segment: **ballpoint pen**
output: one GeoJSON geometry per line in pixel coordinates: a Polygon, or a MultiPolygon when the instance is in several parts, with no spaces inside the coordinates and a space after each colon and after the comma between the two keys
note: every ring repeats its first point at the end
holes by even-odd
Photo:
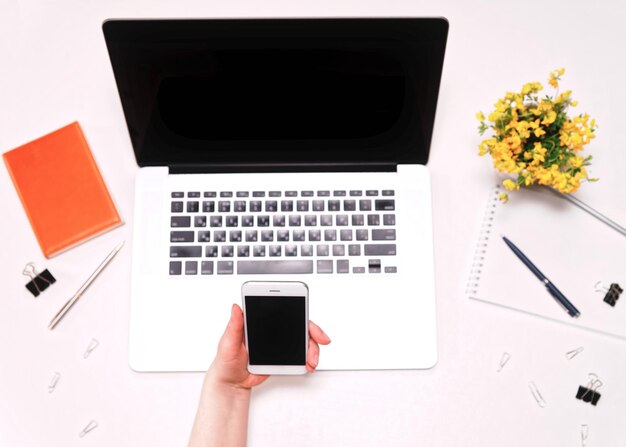
{"type": "Polygon", "coordinates": [[[545,285],[550,294],[564,307],[570,316],[574,318],[578,317],[580,313],[577,309],[556,287],[524,254],[520,249],[513,244],[510,240],[503,236],[502,237],[504,241],[515,254],[545,285]]]}
{"type": "Polygon", "coordinates": [[[54,317],[51,321],[48,327],[51,331],[53,329],[92,283],[101,272],[117,254],[124,244],[124,241],[115,247],[111,253],[110,253],[79,289],[72,298],[70,298],[54,317]]]}

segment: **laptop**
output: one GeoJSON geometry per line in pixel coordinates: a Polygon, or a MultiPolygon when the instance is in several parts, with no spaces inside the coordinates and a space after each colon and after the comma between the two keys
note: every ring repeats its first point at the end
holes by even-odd
{"type": "Polygon", "coordinates": [[[140,168],[135,183],[129,342],[129,364],[136,371],[206,371],[230,315],[231,303],[241,303],[241,285],[247,281],[302,281],[309,286],[311,319],[321,326],[333,341],[320,355],[320,370],[399,369],[431,368],[437,361],[437,348],[430,181],[427,166],[448,28],[444,18],[362,18],[354,19],[132,20],[107,20],[103,30],[132,146],[140,168]]]}

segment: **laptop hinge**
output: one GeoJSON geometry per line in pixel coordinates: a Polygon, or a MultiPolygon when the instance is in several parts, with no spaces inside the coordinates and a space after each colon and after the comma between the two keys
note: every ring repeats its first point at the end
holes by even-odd
{"type": "Polygon", "coordinates": [[[328,164],[324,163],[290,164],[271,164],[255,163],[253,164],[222,164],[212,165],[178,164],[169,166],[169,174],[190,174],[213,173],[264,173],[287,172],[397,172],[397,163],[338,163],[328,164]]]}

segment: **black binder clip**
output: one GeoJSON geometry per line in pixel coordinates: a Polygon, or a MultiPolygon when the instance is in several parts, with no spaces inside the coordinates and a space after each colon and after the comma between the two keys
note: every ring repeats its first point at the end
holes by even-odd
{"type": "Polygon", "coordinates": [[[52,284],[56,282],[56,280],[47,268],[41,273],[37,272],[33,263],[26,264],[26,265],[22,273],[26,276],[30,277],[31,281],[24,286],[36,297],[38,296],[52,284]]]}
{"type": "Polygon", "coordinates": [[[616,283],[612,283],[609,287],[603,286],[601,282],[597,282],[596,285],[596,290],[605,293],[603,301],[610,305],[610,306],[614,307],[621,294],[624,290],[616,283]]]}
{"type": "Polygon", "coordinates": [[[603,385],[596,374],[590,373],[589,376],[590,379],[587,387],[579,386],[576,396],[576,398],[585,402],[590,402],[594,406],[596,406],[601,396],[602,395],[596,391],[603,385]]]}

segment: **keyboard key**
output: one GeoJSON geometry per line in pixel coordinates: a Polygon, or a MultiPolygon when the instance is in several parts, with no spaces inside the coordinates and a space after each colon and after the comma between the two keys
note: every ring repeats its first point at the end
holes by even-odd
{"type": "Polygon", "coordinates": [[[368,239],[368,230],[366,229],[357,229],[356,232],[356,240],[359,241],[367,241],[368,239]]]}
{"type": "Polygon", "coordinates": [[[395,194],[394,190],[383,190],[382,192],[382,196],[394,196],[395,194]]]}
{"type": "Polygon", "coordinates": [[[343,241],[352,241],[352,230],[350,229],[343,229],[341,230],[340,231],[340,240],[343,241]]]}
{"type": "Polygon", "coordinates": [[[309,241],[320,241],[321,239],[321,231],[319,230],[309,230],[309,241]]]}
{"type": "Polygon", "coordinates": [[[250,215],[246,215],[248,216],[242,216],[242,226],[245,227],[250,227],[254,225],[254,217],[250,215]]]}
{"type": "Polygon", "coordinates": [[[218,251],[218,247],[213,245],[209,246],[206,246],[205,251],[205,257],[217,257],[218,251]]]}
{"type": "Polygon", "coordinates": [[[187,197],[190,198],[199,198],[201,196],[199,191],[195,191],[193,192],[188,192],[187,197]]]}
{"type": "Polygon", "coordinates": [[[270,191],[268,195],[270,196],[268,197],[281,197],[281,191],[270,191]]]}
{"type": "Polygon", "coordinates": [[[333,273],[333,261],[331,260],[318,260],[317,263],[317,273],[333,273]]]}
{"type": "Polygon", "coordinates": [[[285,197],[297,197],[297,191],[286,191],[285,193],[285,197]]]}
{"type": "Polygon", "coordinates": [[[222,225],[222,216],[218,216],[214,215],[210,217],[210,222],[209,220],[210,227],[221,227],[222,225]]]}
{"type": "Polygon", "coordinates": [[[264,257],[266,252],[265,246],[261,245],[255,245],[253,248],[253,253],[254,257],[264,257]]]}
{"type": "Polygon", "coordinates": [[[348,252],[349,256],[360,256],[361,252],[360,245],[356,244],[352,244],[348,245],[348,252]]]}
{"type": "Polygon", "coordinates": [[[269,248],[269,256],[272,257],[280,257],[281,255],[282,250],[282,246],[278,245],[270,245],[269,248]]]}
{"type": "Polygon", "coordinates": [[[245,191],[239,191],[236,193],[236,197],[240,198],[249,197],[249,192],[245,191]]]}
{"type": "Polygon", "coordinates": [[[198,234],[198,242],[210,242],[210,232],[208,231],[199,231],[198,234]]]}
{"type": "Polygon", "coordinates": [[[334,244],[333,247],[333,256],[345,256],[345,246],[341,244],[334,244]]]}
{"type": "Polygon", "coordinates": [[[197,269],[198,267],[197,261],[186,261],[185,264],[185,274],[188,275],[197,275],[198,271],[197,269]]]}
{"type": "Polygon", "coordinates": [[[229,241],[232,242],[241,242],[242,240],[242,232],[238,230],[233,230],[235,231],[230,231],[229,236],[229,241]]]}
{"type": "Polygon", "coordinates": [[[225,242],[226,240],[226,231],[214,231],[214,242],[225,242]]]}
{"type": "Polygon", "coordinates": [[[313,273],[313,261],[307,260],[283,260],[251,261],[237,261],[237,270],[239,274],[309,274],[313,273]]]}
{"type": "Polygon", "coordinates": [[[202,261],[201,264],[201,274],[204,275],[209,275],[213,274],[214,266],[214,261],[202,261]]]}
{"type": "Polygon", "coordinates": [[[171,219],[171,227],[190,227],[191,225],[191,221],[190,216],[172,216],[171,219]]]}
{"type": "Polygon", "coordinates": [[[388,266],[384,268],[384,272],[387,273],[397,273],[397,267],[393,266],[388,266]]]}
{"type": "Polygon", "coordinates": [[[274,237],[274,233],[273,230],[265,230],[261,231],[261,240],[265,242],[272,242],[274,237]]]}
{"type": "Polygon", "coordinates": [[[188,201],[187,204],[186,209],[188,213],[194,213],[199,211],[199,202],[197,201],[188,201]]]}
{"type": "Polygon", "coordinates": [[[383,225],[387,226],[391,226],[395,225],[396,221],[395,220],[395,215],[393,214],[384,214],[383,217],[383,225]]]}
{"type": "Polygon", "coordinates": [[[370,211],[371,209],[371,200],[363,199],[361,200],[359,200],[359,210],[362,211],[370,211]]]}
{"type": "Polygon", "coordinates": [[[375,214],[371,214],[367,216],[368,225],[371,226],[376,226],[380,225],[380,219],[379,215],[375,214]]]}
{"type": "Polygon", "coordinates": [[[365,268],[363,267],[353,267],[353,273],[357,273],[357,274],[361,273],[365,273],[365,268]]]}
{"type": "Polygon", "coordinates": [[[305,226],[317,226],[317,216],[315,215],[306,215],[305,218],[305,226]]]}
{"type": "Polygon", "coordinates": [[[225,245],[221,247],[221,256],[224,257],[233,257],[234,253],[234,247],[230,245],[225,245]]]}
{"type": "Polygon", "coordinates": [[[359,214],[356,214],[352,215],[352,225],[355,226],[363,226],[364,224],[364,216],[359,214]]]}
{"type": "Polygon", "coordinates": [[[317,257],[318,256],[329,256],[329,246],[327,245],[317,245],[316,250],[317,257]]]}
{"type": "Polygon", "coordinates": [[[253,212],[258,212],[262,211],[262,202],[260,201],[251,201],[250,204],[250,211],[253,212]]]}
{"type": "Polygon", "coordinates": [[[214,212],[215,208],[215,202],[213,201],[203,201],[203,207],[202,209],[204,213],[210,213],[214,212]]]}
{"type": "Polygon", "coordinates": [[[380,273],[381,271],[381,263],[380,259],[371,259],[368,261],[369,273],[380,273]]]}
{"type": "Polygon", "coordinates": [[[307,191],[301,191],[301,196],[304,197],[312,197],[314,196],[314,192],[309,190],[305,190],[307,191]]]}
{"type": "Polygon", "coordinates": [[[332,226],[332,215],[321,215],[320,218],[320,225],[323,226],[332,226]]]}
{"type": "Polygon", "coordinates": [[[396,233],[395,229],[376,229],[372,230],[372,241],[387,240],[395,240],[396,238],[396,233]]]}
{"type": "Polygon", "coordinates": [[[337,230],[324,230],[324,240],[327,241],[336,241],[337,236],[336,231],[337,230]]]}
{"type": "Polygon", "coordinates": [[[246,242],[257,242],[258,238],[258,232],[255,230],[246,230],[245,234],[245,238],[246,242]]]}
{"type": "Polygon", "coordinates": [[[309,201],[307,200],[298,200],[296,203],[296,207],[297,211],[302,212],[308,212],[309,210],[309,201]]]}
{"type": "Polygon", "coordinates": [[[351,190],[349,193],[350,196],[355,197],[362,196],[362,191],[358,190],[351,190]]]}
{"type": "Polygon", "coordinates": [[[341,197],[346,196],[346,191],[344,190],[334,190],[333,192],[333,196],[337,197],[341,197]]]}
{"type": "Polygon", "coordinates": [[[364,244],[364,252],[365,256],[391,256],[396,255],[396,244],[364,244]]]}
{"type": "Polygon", "coordinates": [[[273,218],[273,225],[276,227],[281,227],[285,226],[285,216],[283,215],[274,215],[273,218]]]}
{"type": "Polygon", "coordinates": [[[170,242],[194,242],[194,232],[192,231],[171,231],[170,234],[170,242]]]}
{"type": "Polygon", "coordinates": [[[217,266],[217,273],[220,274],[233,274],[233,271],[234,265],[233,261],[218,261],[217,266]]]}
{"type": "Polygon", "coordinates": [[[170,261],[169,266],[169,274],[172,275],[181,275],[182,269],[182,262],[180,261],[170,261]]]}
{"type": "Polygon", "coordinates": [[[204,197],[207,198],[215,198],[216,196],[216,192],[212,191],[206,191],[208,192],[204,192],[204,197]]]}
{"type": "Polygon", "coordinates": [[[297,215],[290,215],[289,218],[289,226],[294,227],[294,226],[299,227],[301,224],[301,216],[297,215]]]}
{"type": "Polygon", "coordinates": [[[277,233],[277,241],[289,241],[289,230],[278,230],[277,233]]]}
{"type": "Polygon", "coordinates": [[[269,216],[265,215],[261,215],[257,216],[257,226],[260,227],[268,227],[270,222],[269,216]]]}
{"type": "Polygon", "coordinates": [[[206,227],[206,222],[207,224],[206,217],[207,216],[195,216],[194,219],[194,226],[197,227],[206,227]]]}
{"type": "Polygon", "coordinates": [[[218,204],[218,211],[221,212],[230,212],[231,206],[231,205],[230,201],[219,201],[218,204]]]}
{"type": "Polygon", "coordinates": [[[232,216],[227,216],[225,220],[225,226],[228,227],[237,227],[238,225],[238,216],[234,216],[230,215],[232,216]]]}
{"type": "Polygon", "coordinates": [[[349,261],[347,260],[337,260],[337,273],[349,273],[349,261]]]}
{"type": "Polygon", "coordinates": [[[234,212],[245,212],[246,210],[246,202],[244,201],[235,201],[233,205],[233,208],[234,212]]]}
{"type": "Polygon", "coordinates": [[[249,246],[245,245],[242,245],[237,248],[237,256],[240,257],[249,257],[250,251],[250,250],[249,246]]]}
{"type": "Polygon", "coordinates": [[[301,256],[312,256],[313,254],[313,246],[311,245],[302,245],[301,248],[301,256]]]}
{"type": "Polygon", "coordinates": [[[354,200],[344,200],[344,211],[355,211],[356,209],[356,201],[354,200]]]}
{"type": "Polygon", "coordinates": [[[198,246],[170,246],[170,257],[202,257],[202,247],[198,246]]]}
{"type": "Polygon", "coordinates": [[[322,200],[313,200],[312,203],[312,210],[318,212],[323,212],[325,207],[325,202],[322,200]]]}
{"type": "Polygon", "coordinates": [[[329,200],[328,205],[328,210],[331,211],[340,211],[340,201],[338,200],[329,200]]]}
{"type": "Polygon", "coordinates": [[[348,215],[338,214],[340,215],[336,215],[336,225],[339,226],[347,226],[348,224],[348,215]]]}
{"type": "Polygon", "coordinates": [[[277,210],[278,204],[277,206],[277,201],[269,201],[265,202],[265,212],[276,212],[277,210]]]}
{"type": "Polygon", "coordinates": [[[229,191],[222,191],[224,192],[220,192],[220,197],[225,198],[229,198],[233,197],[233,193],[229,191]]]}
{"type": "Polygon", "coordinates": [[[285,200],[281,201],[281,211],[284,212],[289,212],[293,211],[293,201],[291,200],[285,200]]]}
{"type": "Polygon", "coordinates": [[[378,196],[378,191],[376,190],[367,190],[366,192],[366,196],[378,196]]]}
{"type": "Polygon", "coordinates": [[[174,201],[172,202],[171,203],[171,212],[174,213],[178,213],[183,212],[184,208],[183,202],[181,201],[174,201]]]}
{"type": "Polygon", "coordinates": [[[317,191],[317,196],[320,197],[329,197],[330,195],[330,191],[326,190],[319,190],[321,191],[317,191]]]}
{"type": "Polygon", "coordinates": [[[254,191],[252,195],[254,197],[265,197],[265,192],[263,191],[254,191]]]}
{"type": "Polygon", "coordinates": [[[184,196],[184,192],[172,192],[171,195],[172,198],[183,198],[184,196]]]}
{"type": "Polygon", "coordinates": [[[295,245],[286,245],[285,248],[285,256],[297,256],[297,246],[295,245]]]}
{"type": "Polygon", "coordinates": [[[380,211],[391,211],[395,210],[395,201],[390,199],[388,200],[375,200],[375,210],[380,211]]]}

